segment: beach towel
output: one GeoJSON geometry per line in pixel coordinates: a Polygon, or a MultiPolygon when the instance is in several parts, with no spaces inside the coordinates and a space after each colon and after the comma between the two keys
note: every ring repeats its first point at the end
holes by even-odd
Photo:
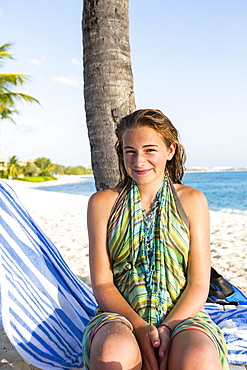
{"type": "Polygon", "coordinates": [[[205,306],[206,309],[212,319],[220,328],[225,337],[228,349],[228,362],[235,364],[247,364],[247,305],[228,305],[224,306],[219,304],[206,303],[205,306]]]}
{"type": "Polygon", "coordinates": [[[42,369],[78,369],[83,367],[82,352],[82,339],[84,328],[93,316],[96,304],[91,289],[77,278],[71,271],[53,244],[36,224],[21,204],[15,194],[7,184],[0,181],[0,235],[1,255],[0,259],[1,303],[1,323],[8,337],[21,356],[32,364],[42,369]]]}
{"type": "MultiPolygon", "coordinates": [[[[93,317],[96,304],[91,289],[77,278],[71,271],[56,248],[34,221],[22,205],[13,190],[5,182],[0,180],[0,280],[1,284],[0,305],[0,322],[11,342],[23,358],[33,365],[45,370],[56,369],[80,369],[83,365],[81,342],[85,326],[93,317]]],[[[233,334],[234,336],[234,348],[230,349],[231,358],[237,363],[246,363],[247,346],[243,339],[247,339],[247,307],[243,307],[242,318],[230,313],[229,317],[233,324],[238,319],[238,323],[230,334],[226,334],[227,345],[231,347],[233,334]],[[242,328],[239,335],[238,328],[242,328]]],[[[222,317],[227,323],[227,313],[222,310],[211,316],[219,325],[222,317]]],[[[211,314],[216,306],[212,305],[211,314]]]]}

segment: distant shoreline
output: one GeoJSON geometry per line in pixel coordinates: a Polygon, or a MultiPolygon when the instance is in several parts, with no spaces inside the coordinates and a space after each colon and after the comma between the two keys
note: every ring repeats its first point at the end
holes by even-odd
{"type": "Polygon", "coordinates": [[[187,169],[186,168],[185,173],[199,173],[201,172],[205,173],[210,173],[227,172],[246,172],[247,170],[247,168],[241,169],[233,169],[235,168],[227,169],[225,168],[221,169],[217,169],[217,167],[210,169],[203,168],[201,169],[197,168],[199,169],[191,168],[193,169],[187,169]]]}

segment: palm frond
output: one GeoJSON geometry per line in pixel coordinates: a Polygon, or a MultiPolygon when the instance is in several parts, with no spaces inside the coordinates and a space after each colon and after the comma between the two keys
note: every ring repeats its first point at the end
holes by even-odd
{"type": "Polygon", "coordinates": [[[9,120],[13,123],[16,124],[16,122],[14,120],[12,116],[14,113],[18,114],[18,111],[14,109],[10,109],[6,107],[3,109],[2,110],[0,106],[0,119],[3,120],[9,120]]]}
{"type": "Polygon", "coordinates": [[[11,55],[8,51],[8,50],[11,46],[12,44],[10,43],[6,43],[8,44],[5,44],[1,46],[0,47],[0,60],[6,58],[13,59],[12,53],[11,55]]]}
{"type": "Polygon", "coordinates": [[[14,100],[12,96],[11,97],[11,93],[5,92],[0,91],[0,107],[3,106],[7,105],[8,106],[13,106],[14,104],[14,100]]]}
{"type": "Polygon", "coordinates": [[[38,100],[27,94],[15,92],[1,92],[0,90],[0,106],[3,105],[13,106],[15,103],[15,101],[20,101],[27,102],[32,103],[30,102],[35,102],[39,104],[40,104],[38,100]]]}
{"type": "Polygon", "coordinates": [[[7,94],[14,100],[16,100],[28,102],[35,102],[39,104],[41,103],[35,98],[29,95],[22,93],[15,92],[11,92],[7,94]]]}
{"type": "Polygon", "coordinates": [[[7,163],[12,164],[13,164],[17,165],[19,161],[18,157],[15,155],[13,155],[13,156],[9,158],[9,162],[7,163]]]}
{"type": "MultiPolygon", "coordinates": [[[[16,74],[10,73],[12,74],[0,74],[0,119],[6,119],[12,121],[14,124],[15,122],[12,117],[13,113],[18,113],[18,109],[14,109],[16,101],[28,102],[29,103],[35,102],[40,104],[38,100],[29,95],[22,93],[11,91],[14,87],[22,85],[30,79],[29,75],[20,74],[16,74]]],[[[5,58],[13,59],[12,54],[10,54],[8,50],[11,46],[10,42],[0,46],[0,62],[5,58]]]]}
{"type": "Polygon", "coordinates": [[[28,75],[18,74],[0,74],[0,89],[6,85],[6,86],[10,85],[11,86],[17,86],[21,85],[30,80],[30,78],[28,75]]]}

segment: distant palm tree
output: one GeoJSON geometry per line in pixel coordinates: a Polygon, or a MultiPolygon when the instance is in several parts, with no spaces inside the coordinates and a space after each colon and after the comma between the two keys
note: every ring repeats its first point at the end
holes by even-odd
{"type": "Polygon", "coordinates": [[[16,155],[13,155],[9,160],[7,168],[7,176],[10,177],[17,177],[20,171],[20,167],[18,163],[19,161],[16,155]]]}
{"type": "MultiPolygon", "coordinates": [[[[0,119],[7,119],[15,123],[13,118],[13,114],[19,113],[15,106],[16,101],[34,102],[39,103],[39,101],[31,96],[26,94],[20,93],[13,91],[16,87],[22,85],[29,80],[29,76],[21,74],[0,74],[0,119]]],[[[0,64],[5,58],[13,59],[12,54],[9,53],[9,49],[12,44],[5,44],[0,47],[0,64]]]]}
{"type": "MultiPolygon", "coordinates": [[[[15,123],[14,118],[13,120],[13,115],[19,113],[15,106],[16,101],[35,102],[39,104],[39,101],[31,96],[26,94],[20,93],[13,91],[16,87],[22,85],[29,80],[29,76],[21,74],[0,74],[0,156],[1,154],[1,145],[2,141],[1,128],[1,124],[2,120],[9,120],[15,123]]],[[[13,59],[12,54],[8,51],[11,45],[11,44],[5,44],[0,47],[0,64],[5,59],[13,59]]]]}
{"type": "Polygon", "coordinates": [[[41,158],[37,158],[34,162],[36,166],[40,169],[40,171],[39,175],[42,176],[51,176],[54,171],[54,169],[52,161],[48,158],[44,157],[39,157],[41,158]]]}

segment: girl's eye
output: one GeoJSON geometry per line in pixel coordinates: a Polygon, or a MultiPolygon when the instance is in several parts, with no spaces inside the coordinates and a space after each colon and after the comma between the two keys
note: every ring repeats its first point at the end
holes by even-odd
{"type": "Polygon", "coordinates": [[[151,148],[146,150],[148,151],[146,152],[153,152],[157,150],[151,148]]]}
{"type": "Polygon", "coordinates": [[[125,155],[126,154],[134,153],[134,150],[129,150],[125,151],[125,155]]]}

